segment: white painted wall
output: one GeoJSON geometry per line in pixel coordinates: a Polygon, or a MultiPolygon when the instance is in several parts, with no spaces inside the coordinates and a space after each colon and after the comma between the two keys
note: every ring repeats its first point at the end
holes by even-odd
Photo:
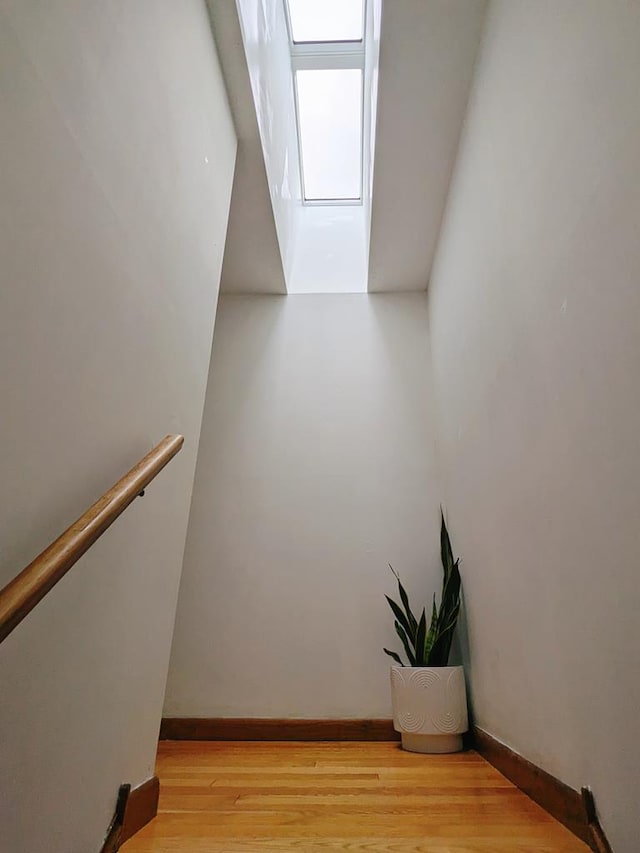
{"type": "Polygon", "coordinates": [[[416,598],[427,600],[440,580],[438,544],[439,495],[432,445],[433,414],[429,388],[426,294],[368,296],[363,294],[272,297],[222,297],[219,309],[165,707],[167,716],[390,717],[388,660],[381,647],[398,644],[383,593],[395,593],[388,561],[399,569],[416,598]]]}
{"type": "Polygon", "coordinates": [[[367,240],[368,224],[367,215],[368,205],[301,205],[297,209],[297,225],[291,274],[289,281],[289,292],[293,294],[352,293],[364,293],[367,289],[367,240]]]}
{"type": "Polygon", "coordinates": [[[167,432],[185,433],[186,447],[157,480],[0,647],[0,850],[4,853],[87,853],[98,850],[113,812],[118,785],[126,781],[136,785],[152,775],[203,405],[235,150],[235,138],[203,0],[94,4],[80,0],[0,0],[0,481],[0,586],[12,577],[167,432]]]}
{"type": "Polygon", "coordinates": [[[429,279],[467,103],[487,0],[389,0],[383,4],[379,57],[379,77],[372,201],[368,287],[371,292],[425,290],[429,279]]]}
{"type": "Polygon", "coordinates": [[[363,202],[365,209],[365,290],[368,289],[368,263],[369,259],[375,151],[375,145],[377,126],[377,114],[380,42],[382,13],[382,0],[370,0],[366,3],[365,30],[364,105],[363,118],[363,202]]]}
{"type": "MultiPolygon", "coordinates": [[[[301,201],[294,96],[290,62],[289,43],[283,0],[236,0],[259,130],[285,279],[288,284],[293,263],[293,252],[296,230],[296,213],[301,201]]],[[[248,192],[246,204],[252,203],[248,192]]],[[[247,288],[253,289],[251,282],[247,282],[247,288]]]]}
{"type": "Polygon", "coordinates": [[[286,293],[283,268],[262,147],[236,0],[207,0],[211,23],[228,95],[238,142],[237,156],[220,285],[221,292],[248,292],[286,293]],[[247,251],[247,234],[251,234],[251,251],[247,251]]]}
{"type": "Polygon", "coordinates": [[[640,584],[637,577],[640,558],[640,240],[640,99],[640,4],[587,0],[493,1],[431,288],[430,309],[440,447],[451,531],[464,559],[463,573],[469,616],[473,701],[478,724],[574,787],[591,784],[615,853],[637,851],[638,709],[640,705],[640,584]]]}

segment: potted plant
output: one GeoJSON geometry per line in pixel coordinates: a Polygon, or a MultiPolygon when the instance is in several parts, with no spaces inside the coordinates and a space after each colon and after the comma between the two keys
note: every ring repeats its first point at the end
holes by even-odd
{"type": "Polygon", "coordinates": [[[390,567],[397,580],[401,605],[385,595],[395,617],[395,629],[401,641],[408,661],[406,666],[398,653],[385,648],[385,652],[398,663],[391,667],[391,682],[394,728],[401,733],[403,749],[424,753],[447,753],[460,751],[462,747],[462,734],[468,730],[468,722],[464,671],[462,666],[448,666],[451,645],[459,614],[461,582],[458,559],[454,560],[447,528],[442,513],[441,530],[441,555],[443,571],[442,595],[439,609],[434,594],[429,627],[424,607],[418,620],[411,610],[407,594],[396,571],[390,567]]]}

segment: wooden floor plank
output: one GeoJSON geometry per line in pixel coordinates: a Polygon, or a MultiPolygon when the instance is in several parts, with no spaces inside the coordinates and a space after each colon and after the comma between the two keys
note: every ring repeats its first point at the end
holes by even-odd
{"type": "Polygon", "coordinates": [[[162,783],[158,817],[122,848],[123,853],[279,853],[295,850],[310,853],[345,851],[352,853],[585,853],[588,848],[517,789],[473,751],[449,756],[421,756],[401,751],[396,743],[343,743],[163,742],[159,746],[157,772],[162,783]]]}

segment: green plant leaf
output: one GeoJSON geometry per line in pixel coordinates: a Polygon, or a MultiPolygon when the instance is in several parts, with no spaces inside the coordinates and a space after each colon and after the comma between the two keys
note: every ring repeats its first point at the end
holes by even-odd
{"type": "Polygon", "coordinates": [[[392,658],[399,664],[404,667],[404,664],[402,660],[398,654],[397,653],[386,648],[382,649],[386,654],[392,658]]]}
{"type": "Polygon", "coordinates": [[[424,607],[417,627],[415,642],[415,652],[416,666],[425,666],[424,654],[426,631],[426,613],[424,607]]]}
{"type": "MultiPolygon", "coordinates": [[[[428,632],[426,624],[426,610],[423,609],[419,623],[411,610],[407,594],[400,580],[399,574],[389,565],[397,581],[402,607],[386,595],[386,597],[395,617],[395,629],[401,640],[411,666],[421,665],[444,666],[448,663],[452,641],[460,611],[461,579],[459,568],[459,560],[454,558],[450,539],[444,517],[444,513],[441,506],[441,522],[440,539],[443,576],[441,601],[438,609],[434,593],[428,632]]],[[[401,663],[396,654],[385,649],[385,652],[401,663]]]]}
{"type": "Polygon", "coordinates": [[[411,633],[414,637],[417,629],[417,621],[410,607],[407,593],[406,592],[399,579],[398,580],[398,584],[400,596],[410,625],[411,625],[411,633]]]}
{"type": "Polygon", "coordinates": [[[445,585],[454,564],[452,548],[444,517],[443,510],[441,506],[441,530],[440,534],[441,548],[441,559],[445,576],[445,585]]]}
{"type": "Polygon", "coordinates": [[[415,654],[411,647],[411,644],[404,630],[397,620],[394,623],[395,629],[403,644],[410,666],[415,666],[415,654]]]}
{"type": "Polygon", "coordinates": [[[446,666],[448,662],[453,637],[457,621],[459,610],[459,602],[450,614],[446,623],[440,631],[432,650],[432,665],[437,666],[446,666]]]}
{"type": "Polygon", "coordinates": [[[443,587],[441,607],[447,609],[451,609],[452,604],[454,604],[459,597],[461,583],[461,579],[459,571],[459,560],[456,560],[449,573],[445,578],[443,583],[443,587]]]}
{"type": "Polygon", "coordinates": [[[437,637],[438,627],[438,614],[436,604],[436,597],[434,592],[432,606],[432,613],[430,625],[425,641],[424,654],[425,665],[432,665],[430,658],[432,648],[437,637]]]}
{"type": "Polygon", "coordinates": [[[433,635],[428,657],[430,665],[443,666],[447,665],[460,607],[460,597],[461,579],[459,569],[459,560],[454,560],[451,544],[444,518],[444,514],[441,507],[441,556],[443,571],[443,583],[440,607],[437,613],[437,628],[433,635]]]}
{"type": "Polygon", "coordinates": [[[384,595],[393,612],[395,617],[405,631],[408,637],[413,638],[415,632],[412,630],[405,614],[397,603],[387,595],[384,595]]]}
{"type": "Polygon", "coordinates": [[[404,607],[409,628],[408,635],[415,639],[415,634],[417,627],[417,621],[411,610],[409,603],[408,596],[401,582],[399,573],[394,570],[390,563],[389,567],[397,580],[400,598],[404,607]]]}

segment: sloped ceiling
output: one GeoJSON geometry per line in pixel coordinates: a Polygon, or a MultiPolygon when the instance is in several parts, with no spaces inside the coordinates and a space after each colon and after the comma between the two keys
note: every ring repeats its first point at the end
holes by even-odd
{"type": "Polygon", "coordinates": [[[485,0],[386,0],[382,16],[369,268],[369,291],[425,290],[428,284],[466,108],[486,6],[485,0]]]}
{"type": "MultiPolygon", "coordinates": [[[[487,4],[486,0],[387,0],[383,4],[369,266],[369,290],[375,293],[427,289],[464,118],[487,4]]],[[[286,293],[286,287],[250,83],[235,0],[208,0],[213,30],[227,86],[239,143],[221,285],[222,292],[286,293]]]]}
{"type": "Polygon", "coordinates": [[[249,76],[236,4],[235,0],[207,0],[212,27],[222,68],[238,138],[238,148],[221,279],[221,291],[240,293],[286,293],[286,289],[281,258],[249,76]]]}

